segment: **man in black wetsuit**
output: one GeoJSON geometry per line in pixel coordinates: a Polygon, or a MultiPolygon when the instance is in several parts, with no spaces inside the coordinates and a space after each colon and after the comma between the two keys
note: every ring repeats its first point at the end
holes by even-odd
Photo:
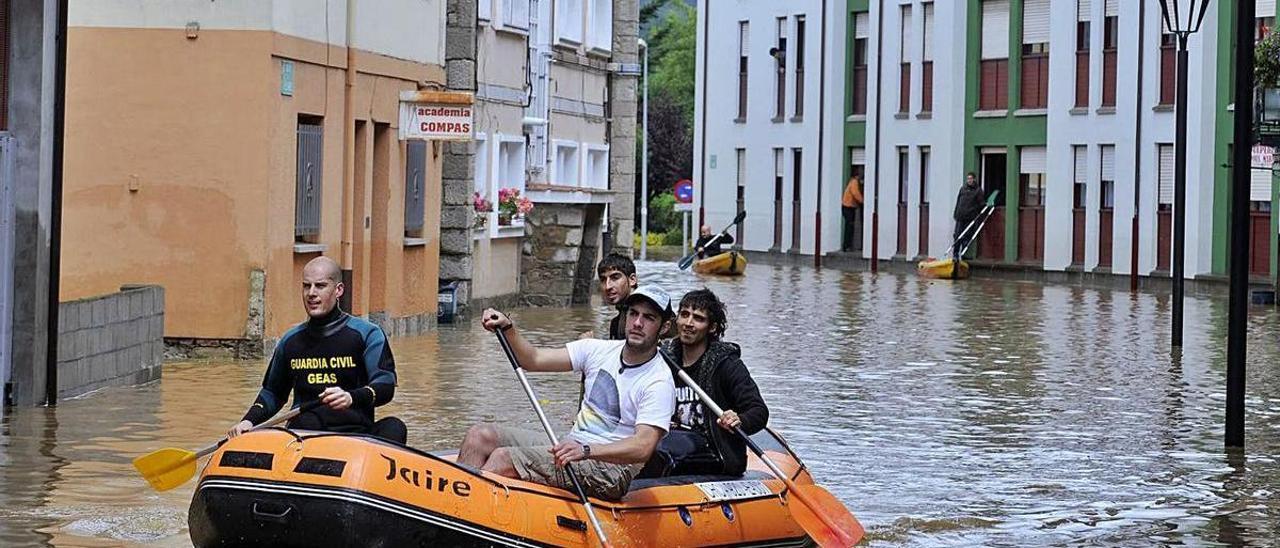
{"type": "Polygon", "coordinates": [[[309,262],[303,270],[302,289],[303,304],[310,319],[288,331],[276,345],[258,396],[242,420],[230,429],[227,436],[234,437],[269,419],[281,408],[292,390],[294,407],[319,398],[324,404],[294,418],[288,424],[290,428],[299,429],[371,434],[402,444],[407,440],[407,429],[399,418],[387,417],[375,422],[373,409],[392,400],[397,382],[394,360],[384,332],[375,324],[342,311],[336,304],[344,292],[339,265],[329,257],[319,257],[309,262]]]}
{"type": "Polygon", "coordinates": [[[726,232],[719,234],[718,238],[711,232],[711,228],[706,225],[702,225],[700,229],[700,235],[695,244],[695,248],[699,258],[713,257],[722,253],[721,245],[730,244],[734,243],[734,238],[726,232]]]}

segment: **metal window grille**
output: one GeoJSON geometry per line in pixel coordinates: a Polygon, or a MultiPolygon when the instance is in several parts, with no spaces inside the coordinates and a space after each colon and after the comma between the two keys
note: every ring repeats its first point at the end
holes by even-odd
{"type": "Polygon", "coordinates": [[[321,124],[299,122],[297,128],[297,160],[295,226],[295,238],[301,240],[318,237],[320,232],[322,185],[323,129],[321,124]]]}
{"type": "Polygon", "coordinates": [[[406,235],[415,236],[420,233],[424,227],[424,217],[425,207],[424,202],[426,162],[426,141],[412,140],[407,143],[406,150],[405,177],[405,229],[406,235]]]}

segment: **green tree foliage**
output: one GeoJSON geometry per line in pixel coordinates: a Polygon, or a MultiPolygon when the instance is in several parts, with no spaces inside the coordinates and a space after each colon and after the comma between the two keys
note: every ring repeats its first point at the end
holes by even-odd
{"type": "Polygon", "coordinates": [[[656,195],[649,201],[649,224],[651,232],[661,232],[680,231],[681,214],[674,210],[674,196],[669,192],[656,195]]]}
{"type": "Polygon", "coordinates": [[[1280,33],[1272,32],[1255,46],[1255,82],[1257,87],[1266,89],[1280,87],[1280,33]]]}
{"type": "Polygon", "coordinates": [[[683,109],[688,127],[693,125],[697,51],[696,36],[697,24],[696,10],[687,4],[670,2],[670,9],[663,20],[655,26],[648,41],[650,48],[650,93],[656,89],[670,94],[683,109]]]}
{"type": "MultiPolygon", "coordinates": [[[[643,200],[653,200],[664,195],[671,201],[670,193],[676,180],[692,177],[694,100],[696,61],[696,10],[682,0],[651,0],[641,7],[640,18],[649,48],[648,114],[649,120],[648,136],[638,127],[636,144],[637,174],[641,174],[644,140],[649,139],[648,197],[640,197],[641,184],[636,185],[636,218],[639,219],[639,207],[643,200]]],[[[667,223],[658,219],[651,205],[650,216],[650,231],[666,231],[667,223]]],[[[678,216],[671,226],[679,231],[678,216]]]]}

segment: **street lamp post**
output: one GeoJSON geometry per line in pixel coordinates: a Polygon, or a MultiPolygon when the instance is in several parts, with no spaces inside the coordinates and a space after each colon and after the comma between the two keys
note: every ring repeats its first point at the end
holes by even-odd
{"type": "Polygon", "coordinates": [[[644,50],[644,55],[642,63],[642,104],[643,111],[642,118],[642,134],[641,199],[641,244],[640,259],[647,259],[648,211],[648,180],[647,176],[648,166],[648,101],[647,87],[649,51],[645,40],[641,38],[637,40],[640,48],[644,50]]]}
{"type": "Polygon", "coordinates": [[[1210,0],[1160,0],[1165,28],[1170,33],[1176,35],[1178,44],[1177,61],[1176,122],[1173,247],[1172,284],[1173,289],[1171,346],[1182,348],[1184,266],[1185,254],[1186,156],[1187,109],[1187,81],[1188,59],[1187,43],[1190,35],[1198,32],[1210,0]]]}
{"type": "Polygon", "coordinates": [[[1235,74],[1235,101],[1232,170],[1230,234],[1229,287],[1226,398],[1224,445],[1228,448],[1244,448],[1245,383],[1248,291],[1249,217],[1249,201],[1253,128],[1252,112],[1254,93],[1254,36],[1256,5],[1254,0],[1240,0],[1236,3],[1237,19],[1235,74]]]}

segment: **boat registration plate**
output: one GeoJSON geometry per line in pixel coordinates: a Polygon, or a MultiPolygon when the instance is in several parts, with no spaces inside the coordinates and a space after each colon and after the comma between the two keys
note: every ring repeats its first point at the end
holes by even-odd
{"type": "Polygon", "coordinates": [[[772,491],[761,481],[747,480],[740,481],[706,482],[695,484],[704,494],[709,502],[753,498],[772,495],[772,491]]]}

